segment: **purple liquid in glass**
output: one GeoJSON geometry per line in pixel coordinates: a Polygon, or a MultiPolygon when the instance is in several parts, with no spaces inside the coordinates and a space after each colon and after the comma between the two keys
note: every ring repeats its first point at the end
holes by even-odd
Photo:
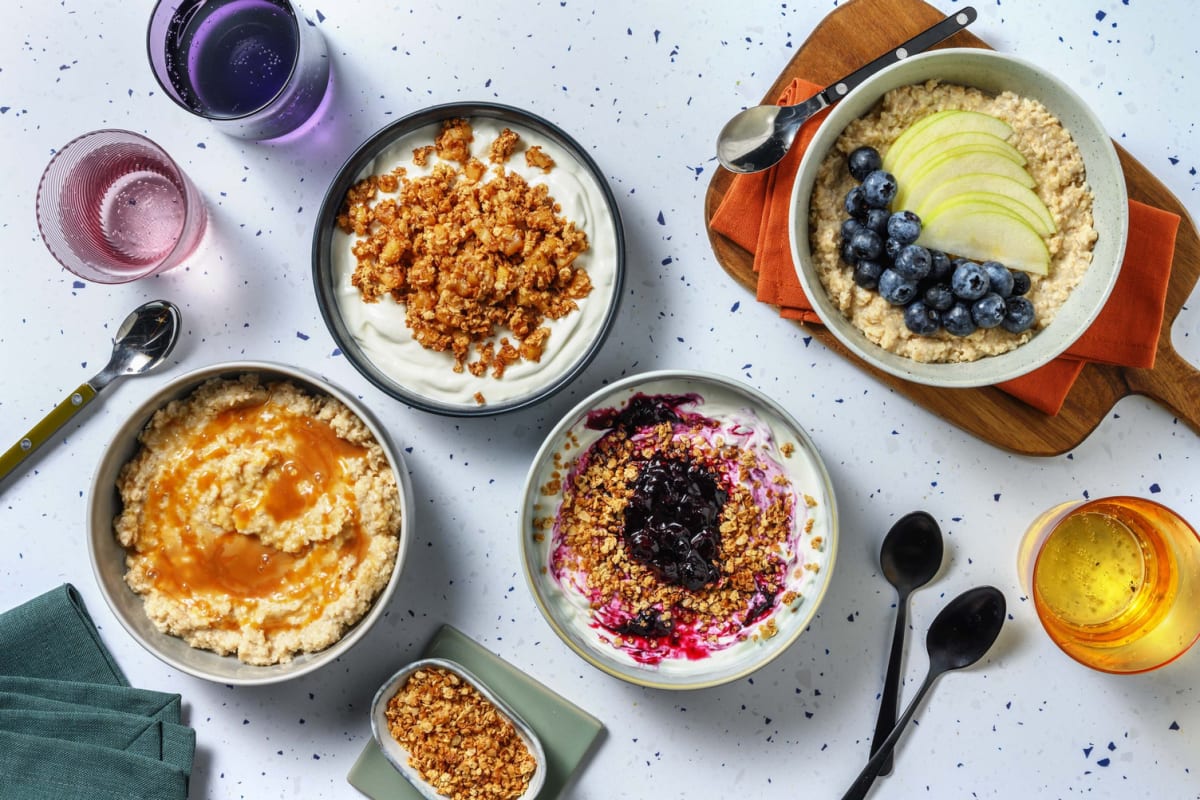
{"type": "Polygon", "coordinates": [[[201,1],[182,4],[174,16],[166,42],[166,56],[173,85],[187,104],[211,117],[232,118],[247,115],[267,105],[283,90],[291,74],[299,45],[297,23],[289,9],[269,0],[237,0],[219,6],[201,1]]]}

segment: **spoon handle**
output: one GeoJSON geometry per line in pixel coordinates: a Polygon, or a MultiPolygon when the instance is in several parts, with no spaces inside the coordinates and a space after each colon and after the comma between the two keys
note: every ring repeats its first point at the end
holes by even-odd
{"type": "Polygon", "coordinates": [[[77,413],[95,398],[98,391],[86,382],[81,385],[39,422],[21,439],[0,456],[0,482],[12,472],[30,455],[47,441],[77,413]]]}
{"type": "MultiPolygon", "coordinates": [[[[879,751],[884,740],[895,726],[898,703],[899,684],[903,647],[907,631],[907,619],[908,595],[904,593],[898,596],[895,626],[890,653],[871,750],[872,757],[879,751]]],[[[886,775],[890,773],[893,763],[893,758],[889,753],[880,766],[879,775],[886,775]]]]}
{"type": "Polygon", "coordinates": [[[891,755],[897,743],[907,727],[921,701],[941,672],[936,672],[931,670],[897,723],[875,753],[869,760],[854,782],[843,796],[841,800],[864,800],[880,771],[882,765],[891,755]]]}

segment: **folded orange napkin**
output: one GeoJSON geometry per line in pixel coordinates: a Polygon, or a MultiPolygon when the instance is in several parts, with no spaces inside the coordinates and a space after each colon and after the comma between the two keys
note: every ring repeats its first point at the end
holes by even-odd
{"type": "MultiPolygon", "coordinates": [[[[996,385],[999,389],[1048,414],[1057,414],[1087,361],[1144,368],[1152,368],[1160,332],[1179,216],[1130,200],[1129,231],[1123,265],[1109,300],[1091,327],[1063,356],[1024,376],[996,385]]],[[[757,300],[778,306],[783,317],[809,323],[820,323],[800,285],[791,260],[788,220],[792,184],[804,152],[828,111],[823,111],[804,124],[787,156],[776,166],[764,172],[736,176],[710,221],[711,228],[754,254],[754,269],[757,274],[757,300]]],[[[785,89],[778,102],[782,105],[797,103],[821,90],[821,86],[797,78],[785,89]]]]}

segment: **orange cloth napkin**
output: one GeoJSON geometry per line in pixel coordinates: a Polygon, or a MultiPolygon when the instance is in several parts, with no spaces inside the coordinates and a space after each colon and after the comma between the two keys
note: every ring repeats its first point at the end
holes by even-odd
{"type": "MultiPolygon", "coordinates": [[[[1091,327],[1063,356],[1024,376],[996,385],[999,389],[1048,414],[1057,414],[1087,361],[1144,368],[1152,368],[1160,332],[1179,216],[1130,200],[1129,232],[1123,264],[1110,298],[1091,327]]],[[[754,269],[757,274],[757,300],[778,306],[783,317],[807,323],[820,323],[801,287],[791,260],[788,223],[791,189],[801,158],[826,113],[826,109],[803,125],[791,150],[779,164],[764,172],[736,176],[710,222],[711,228],[754,254],[754,269]]],[[[821,90],[821,86],[797,78],[785,89],[778,102],[782,105],[797,103],[821,90]]]]}

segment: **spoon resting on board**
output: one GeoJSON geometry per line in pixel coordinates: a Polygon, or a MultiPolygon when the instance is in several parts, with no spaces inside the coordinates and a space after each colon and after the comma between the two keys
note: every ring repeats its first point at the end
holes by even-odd
{"type": "Polygon", "coordinates": [[[948,671],[964,668],[977,662],[986,654],[1000,633],[1006,615],[1006,604],[1003,594],[992,586],[983,586],[968,590],[948,603],[932,622],[927,634],[926,645],[929,656],[929,669],[924,681],[896,725],[844,795],[841,800],[863,800],[873,784],[885,759],[893,750],[912,718],[917,707],[938,677],[948,671]]]}
{"type": "Polygon", "coordinates": [[[118,377],[145,373],[162,363],[174,348],[180,331],[181,316],[177,306],[165,300],[155,300],[142,305],[129,314],[119,328],[113,340],[113,349],[109,362],[100,372],[75,390],[22,438],[0,456],[0,482],[4,479],[82,409],[92,401],[101,390],[118,377]]]}
{"type": "MultiPolygon", "coordinates": [[[[937,521],[926,511],[914,511],[898,519],[885,537],[880,551],[880,564],[884,576],[897,592],[897,609],[892,643],[870,755],[875,754],[896,723],[902,656],[907,630],[907,612],[911,593],[929,582],[941,568],[944,552],[942,537],[937,521]]],[[[893,758],[889,755],[880,766],[879,775],[886,775],[891,771],[893,758]]]]}
{"type": "Polygon", "coordinates": [[[816,113],[838,101],[869,77],[884,68],[925,50],[963,29],[978,17],[974,7],[967,6],[847,76],[832,84],[800,104],[787,106],[761,105],[748,108],[733,117],[722,129],[718,136],[716,150],[718,159],[722,166],[735,173],[751,173],[765,170],[782,160],[790,148],[801,125],[816,113]]]}

